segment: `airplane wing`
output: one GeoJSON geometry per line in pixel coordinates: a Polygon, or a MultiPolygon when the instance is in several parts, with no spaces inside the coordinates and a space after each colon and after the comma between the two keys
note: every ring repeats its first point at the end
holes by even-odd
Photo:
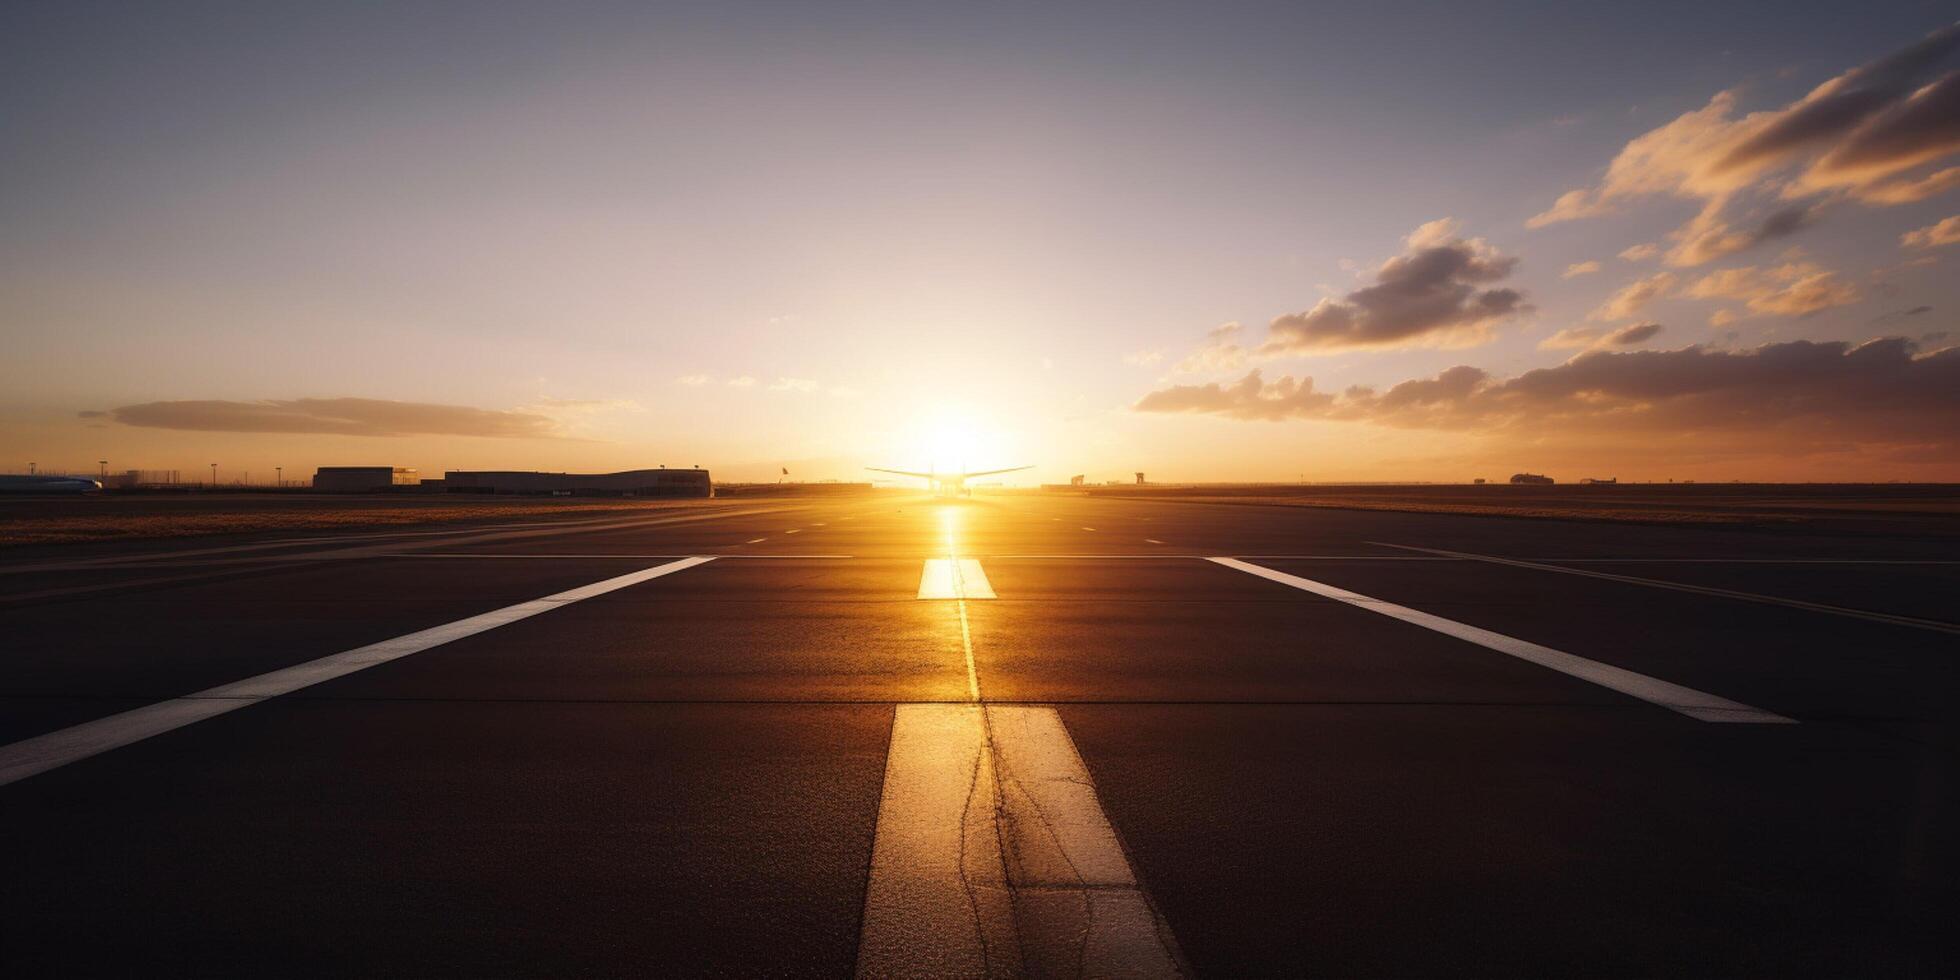
{"type": "Polygon", "coordinates": [[[930,473],[898,470],[873,467],[866,467],[866,469],[872,471],[925,479],[936,479],[938,475],[930,473]]]}
{"type": "Polygon", "coordinates": [[[963,474],[963,476],[969,479],[979,477],[1015,472],[1033,468],[1032,464],[1010,468],[987,471],[972,472],[963,474]]]}

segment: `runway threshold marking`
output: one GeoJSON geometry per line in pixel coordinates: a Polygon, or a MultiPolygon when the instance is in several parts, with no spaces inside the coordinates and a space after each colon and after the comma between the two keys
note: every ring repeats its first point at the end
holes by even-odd
{"type": "Polygon", "coordinates": [[[1635,672],[1322,583],[1232,558],[1212,557],[1214,563],[1467,641],[1672,710],[1704,722],[1727,723],[1796,724],[1795,719],[1635,672]]]}
{"type": "Polygon", "coordinates": [[[289,693],[588,599],[701,565],[714,558],[698,556],[670,562],[320,658],[234,682],[0,746],[0,786],[289,693]]]}
{"type": "Polygon", "coordinates": [[[979,560],[970,558],[937,558],[925,560],[917,596],[920,600],[973,599],[993,599],[997,598],[979,560]]]}
{"type": "Polygon", "coordinates": [[[1960,624],[1837,606],[1713,587],[1696,585],[1491,556],[1385,543],[1380,545],[1451,557],[1584,577],[1682,592],[1784,607],[1952,634],[1960,634],[1960,624]]]}

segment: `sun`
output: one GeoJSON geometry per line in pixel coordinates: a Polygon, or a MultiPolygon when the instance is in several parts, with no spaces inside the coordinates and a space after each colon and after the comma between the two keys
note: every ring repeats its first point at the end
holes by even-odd
{"type": "Polygon", "coordinates": [[[966,469],[978,448],[975,427],[969,423],[962,421],[941,421],[928,432],[926,439],[927,464],[933,472],[959,472],[966,469]]]}

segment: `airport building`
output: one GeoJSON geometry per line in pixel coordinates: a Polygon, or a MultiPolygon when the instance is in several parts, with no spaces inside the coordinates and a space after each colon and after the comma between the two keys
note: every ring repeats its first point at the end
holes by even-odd
{"type": "Polygon", "coordinates": [[[1517,473],[1510,478],[1510,483],[1516,485],[1551,485],[1555,482],[1550,476],[1526,473],[1517,473]]]}
{"type": "Polygon", "coordinates": [[[712,497],[713,490],[709,472],[703,469],[671,469],[659,468],[600,474],[580,474],[513,471],[449,471],[445,476],[445,486],[448,493],[595,496],[665,497],[712,497]]]}
{"type": "Polygon", "coordinates": [[[317,468],[312,487],[315,491],[352,493],[386,491],[399,487],[415,486],[420,483],[418,471],[412,468],[381,466],[332,466],[317,468]]]}

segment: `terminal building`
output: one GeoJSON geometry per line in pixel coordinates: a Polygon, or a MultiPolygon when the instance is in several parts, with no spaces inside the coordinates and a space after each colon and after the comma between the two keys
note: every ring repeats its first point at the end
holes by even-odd
{"type": "Polygon", "coordinates": [[[671,469],[659,468],[600,474],[581,474],[514,471],[448,471],[443,480],[448,493],[536,495],[657,497],[712,497],[713,491],[709,471],[702,469],[671,469]]]}
{"type": "Polygon", "coordinates": [[[421,482],[417,469],[385,466],[330,466],[317,468],[313,483],[313,490],[325,492],[357,493],[390,491],[395,488],[416,486],[421,482]]]}

